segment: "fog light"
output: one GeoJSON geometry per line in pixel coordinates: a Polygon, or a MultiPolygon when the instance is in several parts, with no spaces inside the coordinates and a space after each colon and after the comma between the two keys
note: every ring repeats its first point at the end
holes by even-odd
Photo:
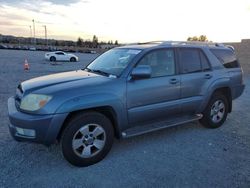
{"type": "Polygon", "coordinates": [[[35,134],[36,136],[35,130],[31,129],[27,129],[16,127],[17,134],[22,135],[20,136],[34,137],[35,137],[35,134]]]}

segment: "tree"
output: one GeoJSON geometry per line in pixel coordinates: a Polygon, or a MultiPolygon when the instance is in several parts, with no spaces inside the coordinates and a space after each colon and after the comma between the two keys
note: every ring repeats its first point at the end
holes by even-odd
{"type": "Polygon", "coordinates": [[[76,46],[82,46],[83,44],[83,39],[79,37],[76,44],[78,45],[76,46]]]}
{"type": "Polygon", "coordinates": [[[118,45],[118,40],[116,40],[115,43],[115,45],[118,45]]]}
{"type": "Polygon", "coordinates": [[[207,42],[208,40],[206,36],[207,35],[200,35],[198,38],[197,36],[189,37],[188,36],[187,41],[194,41],[207,42]]]}
{"type": "Polygon", "coordinates": [[[200,35],[199,39],[198,40],[203,42],[207,42],[208,41],[206,35],[200,35]]]}
{"type": "Polygon", "coordinates": [[[98,37],[95,35],[94,34],[92,42],[93,48],[97,48],[98,46],[98,37]]]}

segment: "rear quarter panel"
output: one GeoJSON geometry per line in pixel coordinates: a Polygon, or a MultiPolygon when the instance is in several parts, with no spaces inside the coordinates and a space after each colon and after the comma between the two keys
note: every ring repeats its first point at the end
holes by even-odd
{"type": "Polygon", "coordinates": [[[205,92],[205,94],[199,109],[198,108],[197,113],[199,113],[203,112],[207,105],[209,101],[213,94],[217,89],[225,87],[229,87],[231,90],[231,82],[230,77],[228,73],[225,69],[221,69],[217,70],[214,70],[213,73],[213,80],[210,84],[203,92],[205,92]]]}

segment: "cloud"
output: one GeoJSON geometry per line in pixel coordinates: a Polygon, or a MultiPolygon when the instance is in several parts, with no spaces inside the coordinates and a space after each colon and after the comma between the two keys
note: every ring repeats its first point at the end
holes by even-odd
{"type": "MultiPolygon", "coordinates": [[[[28,20],[26,21],[30,20],[30,19],[26,17],[19,14],[8,14],[0,13],[1,19],[10,20],[23,20],[21,21],[28,20]]],[[[0,9],[1,11],[1,7],[0,9]]]]}
{"type": "Polygon", "coordinates": [[[206,34],[210,40],[217,41],[230,41],[242,39],[242,37],[249,38],[250,28],[247,24],[250,19],[249,3],[241,1],[235,0],[230,1],[226,0],[205,0],[202,8],[198,9],[194,6],[200,3],[200,0],[193,0],[185,1],[181,0],[171,1],[160,0],[148,1],[144,1],[142,9],[141,6],[141,1],[129,0],[40,0],[34,1],[30,0],[0,0],[0,21],[2,24],[0,28],[0,33],[12,34],[19,33],[18,35],[29,36],[29,26],[33,24],[31,19],[35,20],[37,36],[44,36],[44,30],[43,25],[47,25],[48,36],[53,37],[71,38],[75,39],[79,36],[83,38],[92,38],[91,36],[95,34],[101,40],[107,40],[115,39],[126,42],[160,40],[185,40],[188,36],[192,36],[196,34],[206,34]],[[12,29],[11,23],[16,26],[20,26],[20,30],[12,29]],[[221,14],[213,14],[210,12],[218,12],[221,14]],[[228,13],[233,11],[233,15],[228,13]],[[234,27],[231,26],[234,22],[234,27]]]}
{"type": "MultiPolygon", "coordinates": [[[[76,3],[80,1],[81,0],[46,0],[42,2],[49,2],[53,4],[62,5],[68,5],[76,3]]],[[[0,0],[0,3],[8,4],[9,5],[13,5],[22,4],[24,1],[24,3],[28,3],[33,4],[34,2],[35,1],[27,0],[22,1],[18,0],[0,0]]],[[[87,3],[90,1],[85,0],[87,1],[82,1],[87,3]]]]}
{"type": "Polygon", "coordinates": [[[14,25],[14,24],[8,21],[1,21],[0,19],[0,25],[6,26],[7,25],[14,25]]]}

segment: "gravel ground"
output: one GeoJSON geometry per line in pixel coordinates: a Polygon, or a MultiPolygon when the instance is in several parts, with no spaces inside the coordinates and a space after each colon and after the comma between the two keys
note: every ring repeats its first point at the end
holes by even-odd
{"type": "Polygon", "coordinates": [[[238,187],[250,187],[250,128],[249,124],[250,118],[250,100],[249,96],[250,90],[250,76],[246,76],[245,80],[246,86],[244,94],[233,103],[233,112],[229,115],[225,124],[216,130],[206,129],[197,122],[175,127],[133,138],[122,140],[116,140],[110,153],[104,160],[95,165],[84,168],[73,167],[64,160],[61,154],[59,145],[54,145],[48,148],[42,145],[27,143],[18,143],[13,140],[8,132],[7,99],[15,93],[15,88],[20,81],[39,76],[69,70],[79,69],[96,56],[91,54],[78,54],[80,58],[80,62],[76,63],[61,63],[58,65],[52,65],[44,60],[44,52],[16,51],[0,50],[0,163],[0,187],[120,187],[238,187]],[[23,70],[23,62],[27,57],[31,69],[28,73],[23,70]]]}

